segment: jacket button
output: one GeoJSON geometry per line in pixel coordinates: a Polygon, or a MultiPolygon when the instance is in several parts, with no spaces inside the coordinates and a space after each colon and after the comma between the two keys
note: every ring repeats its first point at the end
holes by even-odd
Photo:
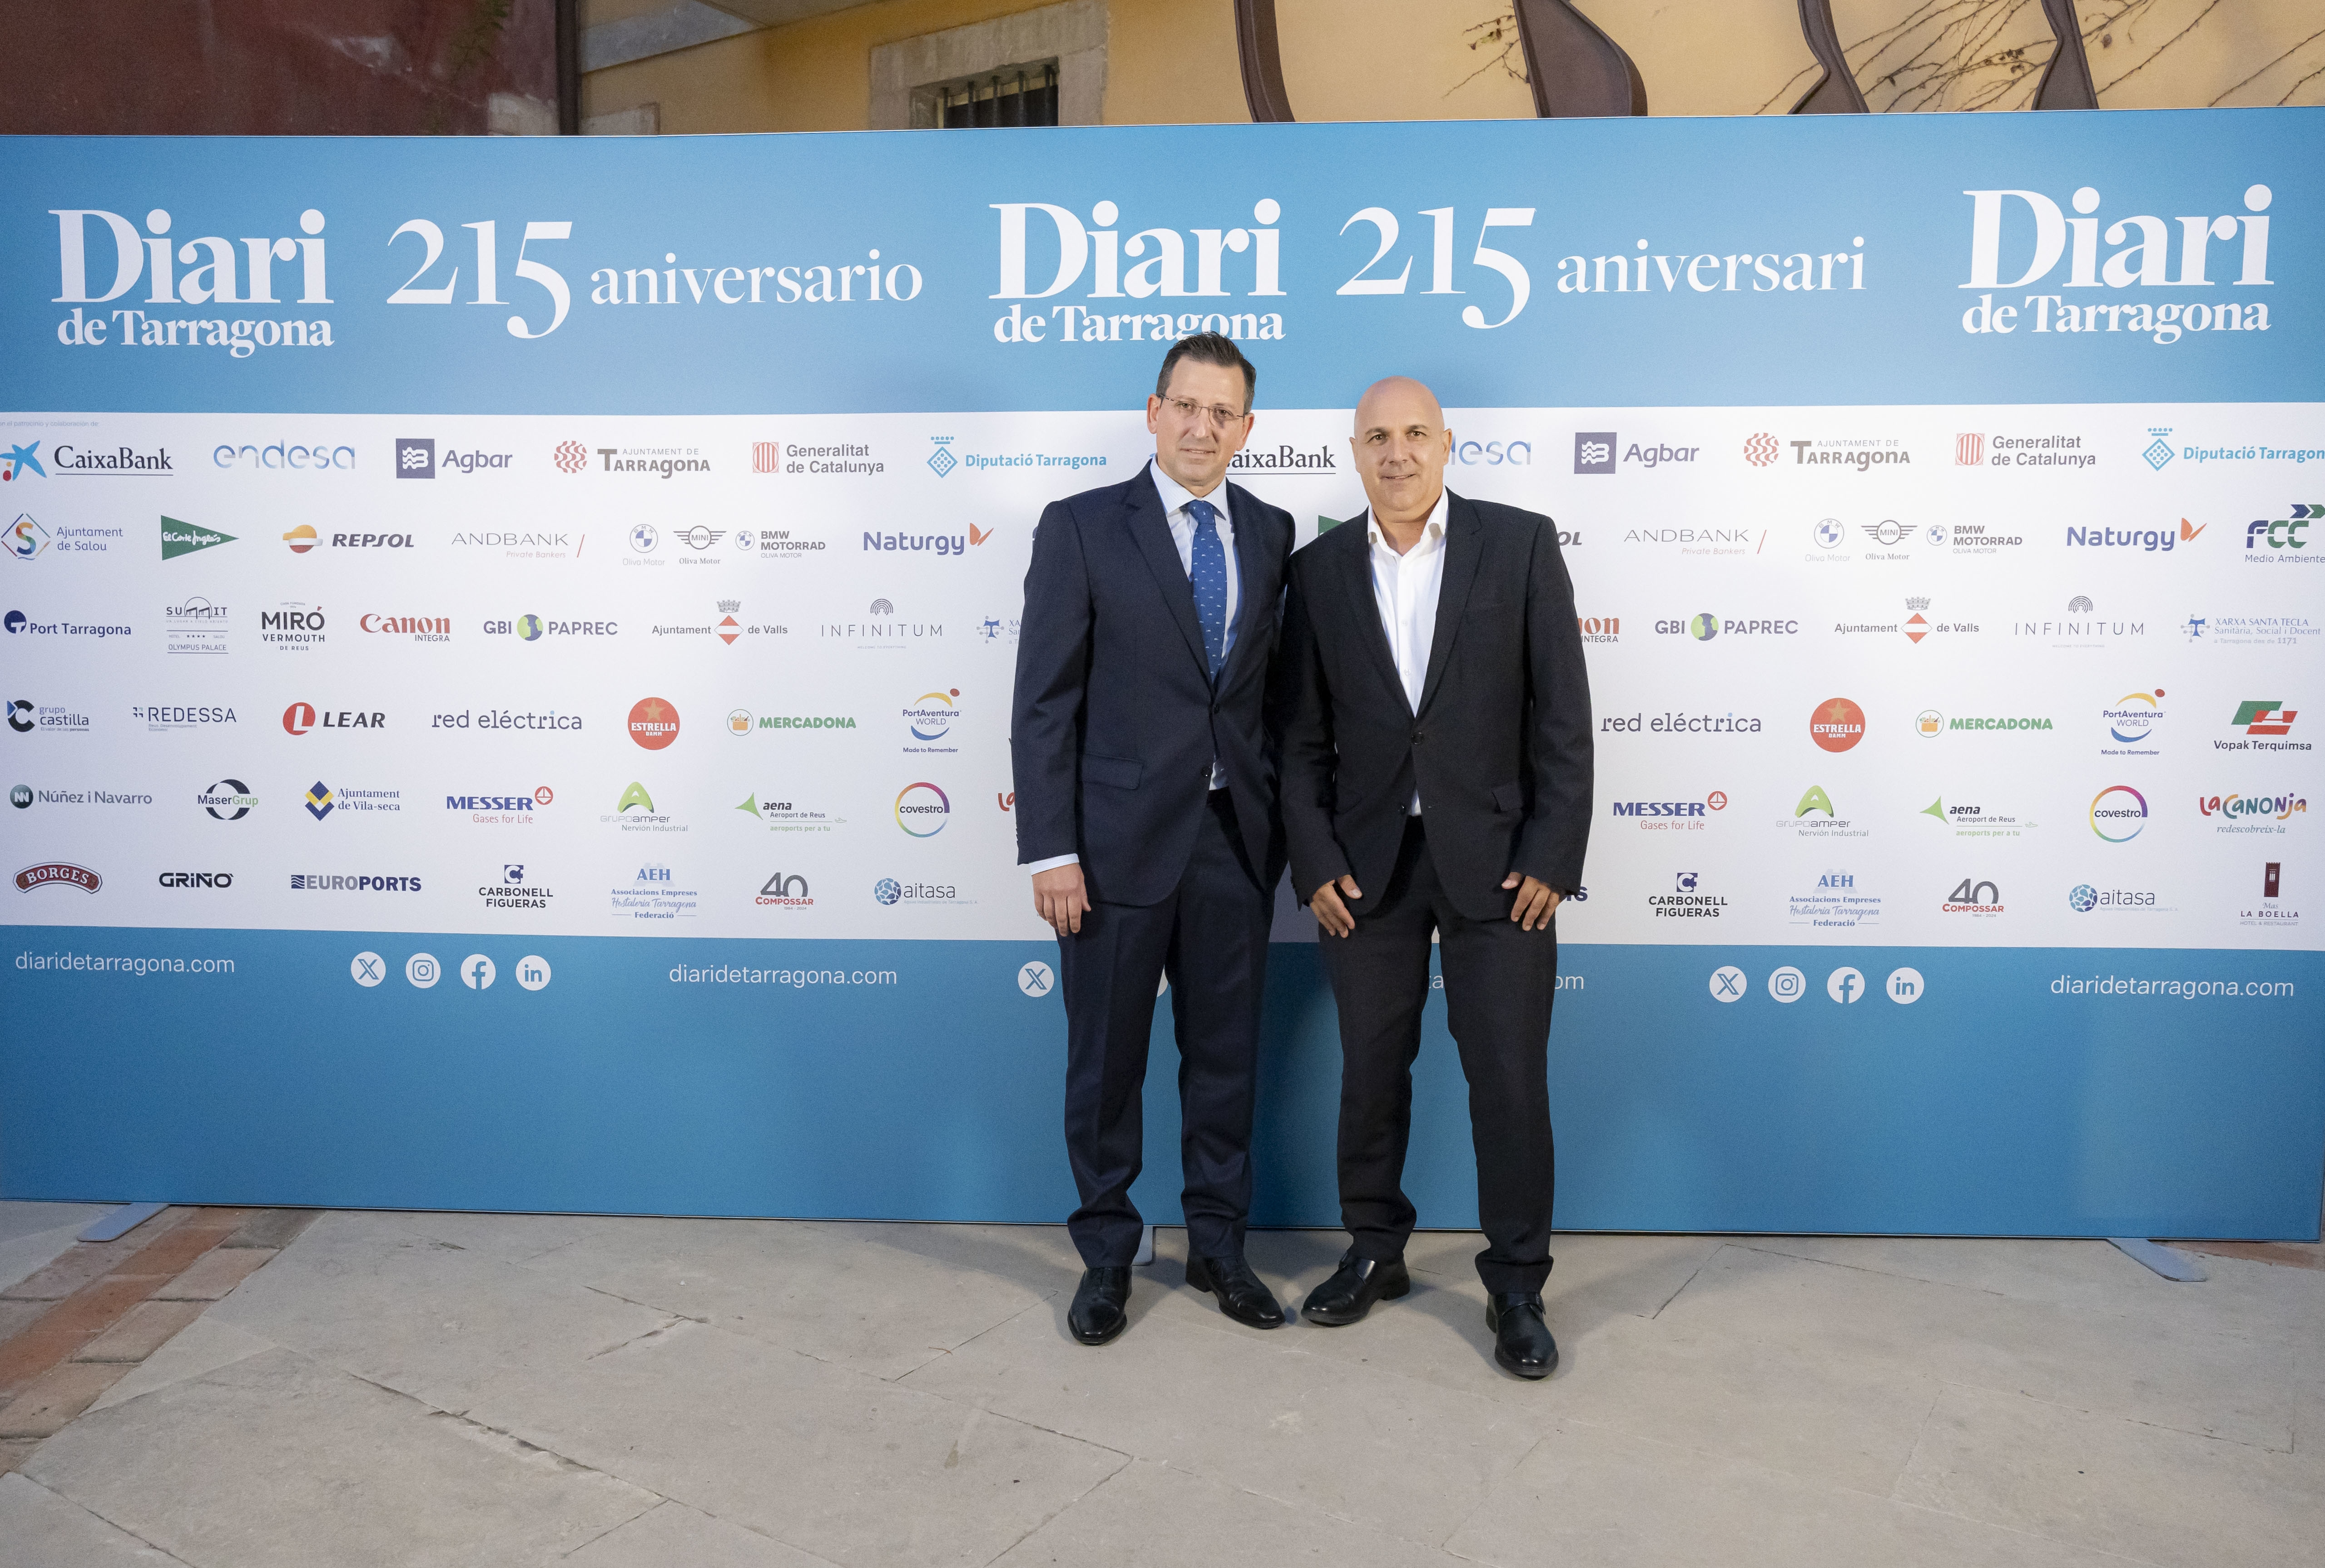
{"type": "Polygon", "coordinates": [[[1425,738],[1425,733],[1416,731],[1413,738],[1413,743],[1416,745],[1421,744],[1425,738]]]}

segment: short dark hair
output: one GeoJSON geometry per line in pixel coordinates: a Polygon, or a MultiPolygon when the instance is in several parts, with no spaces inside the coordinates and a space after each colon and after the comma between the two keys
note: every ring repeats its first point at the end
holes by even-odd
{"type": "Polygon", "coordinates": [[[1250,413],[1255,394],[1256,370],[1229,337],[1216,332],[1202,332],[1179,339],[1167,352],[1158,376],[1155,396],[1165,397],[1174,367],[1182,358],[1241,371],[1246,385],[1245,413],[1250,413]]]}

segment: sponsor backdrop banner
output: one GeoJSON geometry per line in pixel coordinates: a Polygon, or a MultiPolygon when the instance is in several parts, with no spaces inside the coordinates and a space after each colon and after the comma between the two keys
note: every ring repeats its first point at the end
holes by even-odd
{"type": "MultiPolygon", "coordinates": [[[[1552,1073],[1568,1227],[2315,1236],[2325,1147],[2325,897],[2311,806],[2325,621],[2325,113],[2286,111],[1192,128],[630,140],[14,140],[0,225],[0,332],[12,370],[0,432],[8,963],[0,972],[0,1189],[5,1195],[1055,1221],[1073,1202],[1059,1129],[1063,1012],[1013,843],[1006,715],[1032,525],[1048,499],[1134,476],[1151,445],[1138,411],[1167,340],[1205,328],[1236,336],[1260,367],[1257,429],[1233,477],[1316,532],[1362,509],[1345,439],[1357,392],[1393,370],[1430,379],[1451,411],[1454,489],[1557,518],[1591,668],[1599,770],[1587,891],[1565,905],[1552,1073]]],[[[1280,894],[1261,1112],[1259,1221],[1329,1225],[1338,1045],[1310,920],[1280,894]]],[[[1435,1005],[1418,1075],[1412,1186],[1426,1225],[1474,1220],[1465,1091],[1435,1005]]],[[[1143,1206],[1178,1213],[1167,997],[1158,1024],[1143,1206]]]]}

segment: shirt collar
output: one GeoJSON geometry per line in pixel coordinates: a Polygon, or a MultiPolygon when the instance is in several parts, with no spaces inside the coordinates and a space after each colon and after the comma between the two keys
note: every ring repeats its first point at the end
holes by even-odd
{"type": "MultiPolygon", "coordinates": [[[[1415,546],[1416,551],[1432,549],[1441,544],[1450,524],[1450,490],[1440,488],[1440,496],[1424,524],[1421,541],[1415,546]]],[[[1368,542],[1376,548],[1393,549],[1385,539],[1369,508],[1365,516],[1368,542]]]]}
{"type": "MultiPolygon", "coordinates": [[[[1181,511],[1190,500],[1198,498],[1167,474],[1158,462],[1150,458],[1148,467],[1151,478],[1160,496],[1166,516],[1181,511]]],[[[1223,479],[1209,496],[1200,497],[1217,508],[1222,522],[1229,521],[1230,515],[1223,479]]]]}

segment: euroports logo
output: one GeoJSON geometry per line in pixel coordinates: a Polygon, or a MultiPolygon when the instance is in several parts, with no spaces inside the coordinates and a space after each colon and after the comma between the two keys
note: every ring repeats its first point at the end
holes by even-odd
{"type": "Polygon", "coordinates": [[[2141,793],[2129,785],[2116,785],[2104,790],[2095,797],[2090,809],[2090,821],[2094,832],[2104,840],[2112,843],[2126,842],[2143,831],[2148,814],[2148,805],[2141,793]]]}
{"type": "Polygon", "coordinates": [[[931,783],[916,782],[904,787],[896,799],[894,808],[897,823],[903,831],[916,838],[931,837],[942,830],[949,817],[949,801],[940,787],[931,783]]]}

